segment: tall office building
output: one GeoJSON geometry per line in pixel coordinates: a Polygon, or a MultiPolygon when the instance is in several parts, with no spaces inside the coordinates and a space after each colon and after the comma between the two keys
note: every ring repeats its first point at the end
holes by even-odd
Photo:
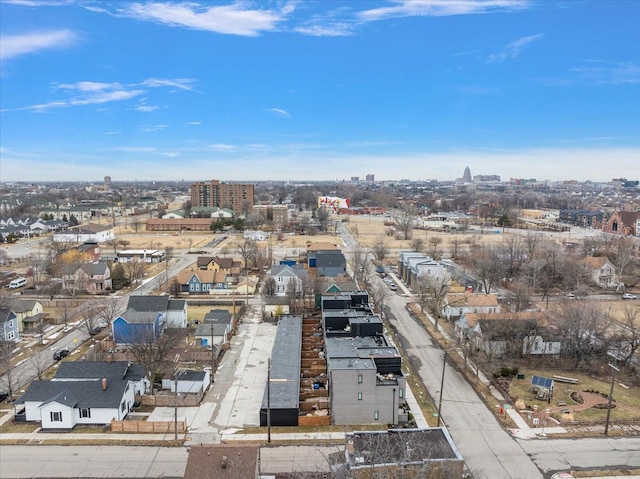
{"type": "Polygon", "coordinates": [[[466,167],[463,174],[462,181],[465,183],[471,183],[472,181],[472,179],[470,169],[469,167],[466,167]]]}
{"type": "Polygon", "coordinates": [[[209,182],[198,182],[191,185],[191,199],[192,207],[214,207],[227,208],[233,210],[238,215],[245,215],[251,211],[254,203],[254,184],[226,183],[222,183],[218,180],[212,180],[209,182]]]}

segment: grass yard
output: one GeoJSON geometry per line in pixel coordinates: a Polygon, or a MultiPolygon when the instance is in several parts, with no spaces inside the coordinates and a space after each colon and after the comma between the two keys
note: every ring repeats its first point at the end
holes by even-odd
{"type": "MultiPolygon", "coordinates": [[[[514,400],[521,399],[527,407],[538,406],[539,410],[547,408],[558,409],[558,401],[565,401],[566,407],[579,406],[577,402],[572,399],[570,395],[572,391],[597,391],[604,394],[608,394],[610,389],[610,380],[600,380],[574,371],[570,373],[560,370],[537,370],[521,369],[520,373],[525,375],[524,379],[513,378],[509,388],[510,395],[514,400]],[[577,379],[578,384],[569,384],[554,381],[554,394],[549,405],[546,401],[538,400],[530,390],[530,383],[532,375],[536,375],[550,378],[554,375],[569,377],[577,379]]],[[[622,387],[619,381],[615,382],[613,397],[619,405],[611,410],[611,420],[619,420],[640,419],[640,387],[622,387]]],[[[606,409],[591,409],[574,411],[571,415],[575,421],[594,421],[606,419],[606,409]]],[[[565,415],[558,412],[553,415],[561,419],[565,415]]],[[[602,398],[603,403],[607,402],[607,398],[602,398]]]]}

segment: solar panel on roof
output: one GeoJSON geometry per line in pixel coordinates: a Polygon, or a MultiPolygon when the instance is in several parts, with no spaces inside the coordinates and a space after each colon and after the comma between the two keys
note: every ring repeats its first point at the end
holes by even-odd
{"type": "Polygon", "coordinates": [[[552,379],[534,375],[531,380],[531,384],[534,386],[545,388],[551,388],[553,384],[553,380],[552,379]]]}

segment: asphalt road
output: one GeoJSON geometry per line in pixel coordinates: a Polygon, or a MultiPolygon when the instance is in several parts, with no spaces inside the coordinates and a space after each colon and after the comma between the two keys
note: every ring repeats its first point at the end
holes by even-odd
{"type": "Polygon", "coordinates": [[[97,478],[104,477],[117,478],[183,478],[188,455],[187,449],[182,447],[172,448],[133,446],[17,446],[3,445],[0,454],[1,462],[0,475],[3,479],[42,478],[97,478]]]}

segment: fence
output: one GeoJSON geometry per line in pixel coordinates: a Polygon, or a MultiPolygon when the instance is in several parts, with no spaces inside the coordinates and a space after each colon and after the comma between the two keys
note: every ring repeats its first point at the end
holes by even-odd
{"type": "Polygon", "coordinates": [[[180,407],[188,407],[198,406],[202,399],[203,393],[193,394],[189,394],[179,393],[177,399],[174,394],[162,394],[150,395],[136,396],[136,401],[143,405],[147,405],[157,407],[172,407],[176,405],[180,407]]]}
{"type": "MultiPolygon", "coordinates": [[[[111,432],[134,433],[174,433],[176,424],[174,421],[123,421],[111,420],[111,432]]],[[[186,432],[187,426],[185,420],[177,421],[177,432],[182,433],[186,432]]]]}
{"type": "Polygon", "coordinates": [[[331,416],[298,416],[298,426],[331,426],[331,416]]]}

